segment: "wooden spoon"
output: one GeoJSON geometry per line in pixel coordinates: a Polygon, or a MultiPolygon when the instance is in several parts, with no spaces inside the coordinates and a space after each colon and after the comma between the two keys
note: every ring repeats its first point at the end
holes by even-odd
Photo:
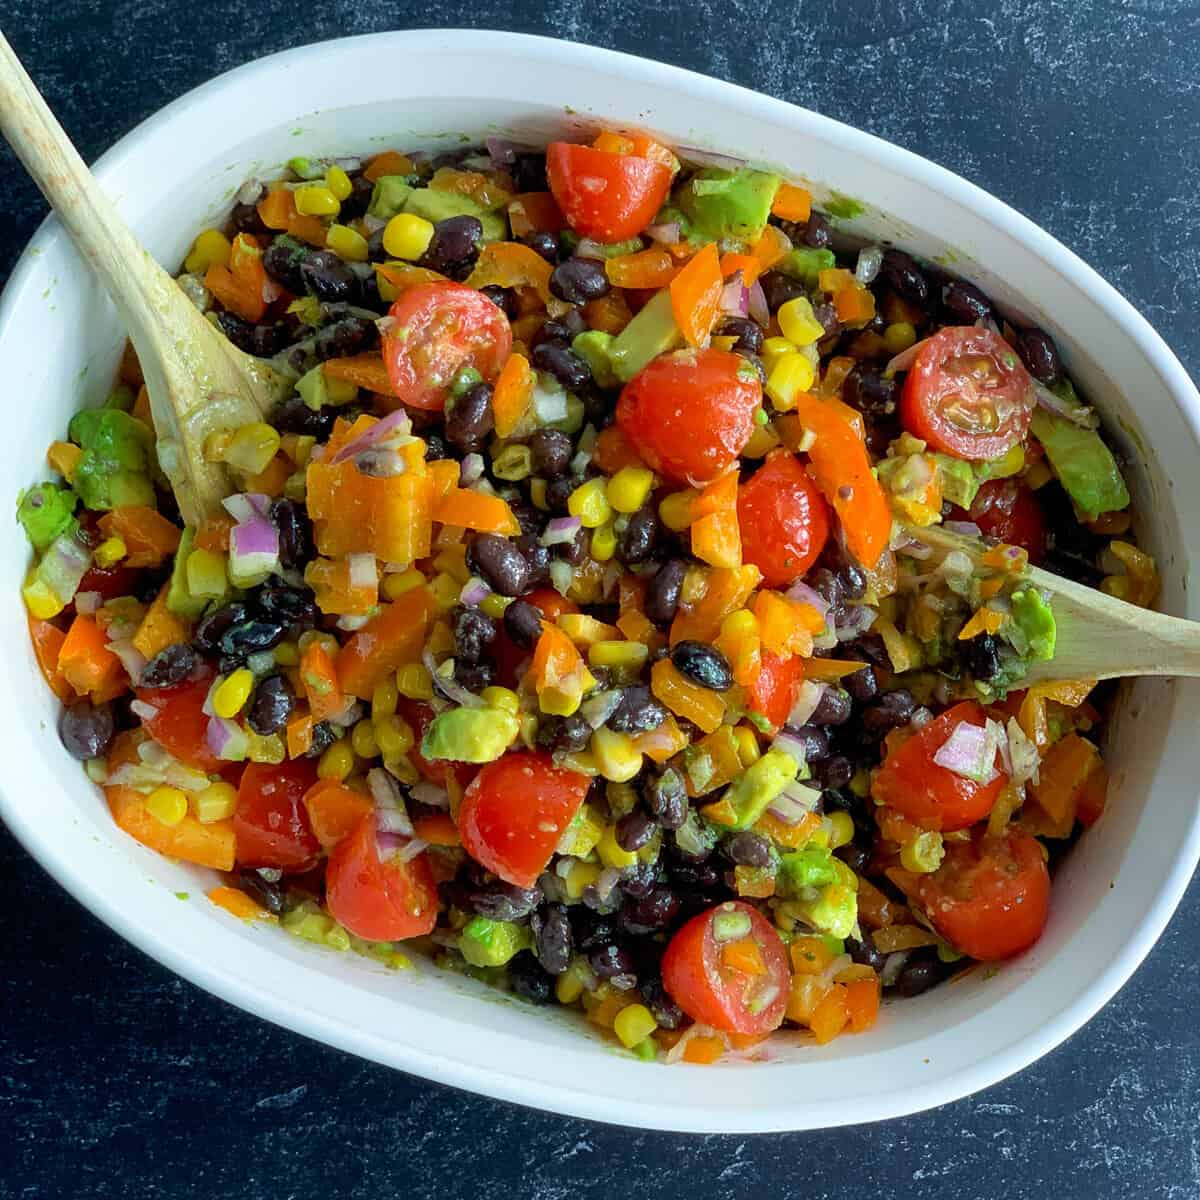
{"type": "MultiPolygon", "coordinates": [[[[1021,684],[1077,679],[1103,679],[1128,676],[1200,676],[1200,624],[1154,612],[1114,598],[1102,592],[1035,567],[1028,567],[1020,577],[1048,596],[1058,629],[1053,659],[1031,663],[1021,684]]],[[[935,526],[925,528],[905,526],[908,536],[931,548],[939,560],[952,551],[964,552],[977,564],[988,548],[980,540],[962,536],[935,526]]]]}
{"type": "Polygon", "coordinates": [[[184,521],[192,527],[219,511],[221,500],[236,490],[224,465],[204,460],[204,440],[212,433],[261,420],[292,386],[264,362],[238,350],[200,312],[125,225],[38,92],[4,36],[0,32],[0,128],[114,302],[136,350],[146,382],[157,439],[159,461],[172,486],[184,521]]]}

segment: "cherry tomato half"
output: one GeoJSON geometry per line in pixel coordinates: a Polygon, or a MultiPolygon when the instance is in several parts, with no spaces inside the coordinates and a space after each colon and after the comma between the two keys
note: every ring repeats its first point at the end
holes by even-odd
{"type": "Polygon", "coordinates": [[[735,463],[754,430],[754,415],[762,402],[762,387],[757,375],[741,356],[728,351],[705,349],[680,351],[655,358],[624,387],[615,413],[618,426],[647,464],[679,483],[707,484],[726,472],[735,463]]]}
{"type": "Polygon", "coordinates": [[[512,331],[502,311],[478,290],[451,281],[436,281],[406,289],[393,304],[388,315],[394,323],[383,339],[383,353],[392,389],[403,404],[420,409],[442,411],[454,377],[465,367],[474,367],[487,381],[494,378],[511,353],[512,331]]]}
{"type": "Polygon", "coordinates": [[[416,768],[426,779],[440,787],[445,787],[452,776],[464,787],[478,770],[473,764],[455,762],[447,760],[428,760],[421,755],[419,748],[427,728],[435,715],[431,705],[401,697],[398,703],[398,714],[411,725],[416,743],[408,755],[416,768]]]}
{"type": "Polygon", "coordinates": [[[935,762],[933,758],[961,721],[983,727],[987,718],[981,706],[973,701],[964,701],[954,706],[923,727],[888,756],[874,779],[871,792],[875,800],[894,809],[913,823],[930,830],[953,831],[969,827],[988,816],[1008,777],[1000,770],[991,783],[983,784],[962,776],[935,762]]]}
{"type": "Polygon", "coordinates": [[[548,144],[546,155],[547,176],[551,192],[570,226],[580,235],[604,243],[620,242],[634,237],[650,224],[666,197],[672,178],[671,170],[665,165],[648,158],[611,153],[582,145],[556,142],[548,144]]]}
{"type": "Polygon", "coordinates": [[[1020,830],[1012,830],[1002,837],[990,837],[981,831],[969,842],[947,842],[945,860],[935,873],[918,877],[917,900],[939,933],[961,953],[983,961],[1003,959],[1025,950],[1038,939],[1047,921],[1050,883],[1044,852],[1036,839],[1020,830]]]}
{"type": "Polygon", "coordinates": [[[662,979],[666,991],[692,1019],[729,1033],[760,1035],[774,1031],[783,1021],[788,997],[790,977],[785,949],[775,929],[753,906],[741,901],[729,901],[703,912],[686,923],[673,937],[662,959],[662,979]]]}
{"type": "Polygon", "coordinates": [[[768,650],[761,653],[761,670],[756,680],[747,690],[747,698],[750,709],[764,717],[774,726],[782,728],[796,702],[804,676],[803,660],[797,656],[781,657],[768,650]]]}
{"type": "Polygon", "coordinates": [[[931,444],[934,449],[971,461],[998,458],[1026,436],[1034,405],[1033,383],[1013,348],[992,330],[968,326],[943,328],[921,347],[906,379],[900,407],[901,423],[907,431],[931,444]]]}
{"type": "Polygon", "coordinates": [[[982,484],[965,518],[976,524],[983,534],[1003,542],[1023,547],[1028,552],[1031,563],[1039,563],[1045,555],[1047,540],[1047,529],[1040,503],[1030,488],[1012,479],[991,480],[982,484]]]}
{"type": "Polygon", "coordinates": [[[233,820],[236,839],[236,854],[239,865],[250,867],[267,867],[293,872],[305,871],[315,865],[322,849],[312,830],[302,797],[317,780],[316,762],[302,758],[275,764],[249,763],[242,776],[233,820]]]}
{"type": "Polygon", "coordinates": [[[423,852],[406,861],[397,858],[394,851],[381,857],[375,816],[364,817],[353,833],[342,839],[331,853],[326,870],[326,901],[331,915],[351,933],[366,940],[401,940],[430,933],[436,924],[438,909],[436,886],[427,856],[423,852]]]}
{"type": "Polygon", "coordinates": [[[475,861],[509,883],[525,888],[532,887],[549,861],[565,829],[575,817],[590,787],[589,777],[554,765],[550,757],[544,753],[516,752],[484,766],[467,789],[459,809],[458,824],[464,848],[475,861]]]}
{"type": "Polygon", "coordinates": [[[209,718],[202,710],[214,677],[212,668],[206,668],[197,678],[166,688],[139,688],[136,693],[139,700],[157,710],[156,715],[142,720],[148,733],[175,758],[187,765],[208,773],[218,772],[229,765],[209,748],[206,740],[209,718]]]}
{"type": "Polygon", "coordinates": [[[93,566],[84,575],[78,587],[78,593],[96,592],[106,601],[121,596],[131,595],[139,576],[137,569],[119,564],[113,567],[105,568],[93,566]]]}
{"type": "Polygon", "coordinates": [[[770,455],[764,465],[739,489],[737,510],[741,536],[743,561],[759,567],[765,584],[774,587],[786,587],[801,577],[817,559],[827,539],[829,531],[828,508],[822,495],[794,455],[785,451],[770,455]]]}

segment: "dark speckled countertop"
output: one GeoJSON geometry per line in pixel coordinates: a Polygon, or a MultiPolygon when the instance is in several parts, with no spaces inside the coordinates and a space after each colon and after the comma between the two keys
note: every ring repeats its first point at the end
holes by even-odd
{"type": "MultiPolygon", "coordinates": [[[[531,1200],[634,1194],[662,1197],[876,1197],[1190,1200],[1200,1196],[1200,1029],[1190,1017],[1200,985],[1200,889],[1193,887],[1163,940],[1119,997],[1068,1043],[1019,1076],[971,1099],[920,1116],[873,1126],[790,1137],[681,1139],[542,1115],[431,1085],[316,1045],[234,1009],[176,978],[128,946],[66,896],[0,827],[0,1197],[278,1198],[477,1197],[493,1186],[531,1200]]],[[[965,175],[1033,218],[1092,263],[1148,316],[1195,375],[1200,368],[1196,313],[1200,248],[1200,4],[1186,0],[1021,0],[885,3],[874,0],[657,0],[481,0],[425,4],[216,0],[184,5],[165,0],[5,0],[0,22],[86,157],[94,157],[139,121],[199,82],[262,54],[321,38],[415,25],[501,27],[605,45],[693,68],[812,107],[910,148],[965,175]]],[[[4,148],[0,155],[0,279],[43,215],[42,201],[4,148]]]]}

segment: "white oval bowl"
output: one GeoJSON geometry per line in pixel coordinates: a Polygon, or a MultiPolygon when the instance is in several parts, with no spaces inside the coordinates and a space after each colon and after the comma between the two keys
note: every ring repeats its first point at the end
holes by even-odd
{"type": "MultiPolygon", "coordinates": [[[[734,1061],[707,1068],[643,1064],[599,1037],[573,1012],[530,1008],[426,964],[400,974],[292,939],[271,926],[246,926],[205,901],[210,873],[165,861],[117,831],[101,798],[54,736],[57,706],[40,678],[29,647],[19,587],[29,557],[20,528],[10,519],[0,533],[0,654],[8,676],[0,692],[1,816],[55,879],[120,934],[184,977],[253,1013],[344,1050],[444,1083],[566,1114],[646,1128],[704,1132],[796,1130],[869,1121],[916,1112],[995,1083],[1058,1045],[1097,1011],[1131,975],[1170,919],[1200,855],[1198,811],[1200,682],[1141,682],[1124,690],[1107,741],[1112,780],[1108,812],[1070,854],[1056,877],[1049,927],[1033,951],[1000,968],[886,1007],[875,1030],[818,1047],[797,1034],[777,1037],[761,1063],[734,1061]]],[[[812,112],[669,66],[569,43],[490,32],[431,31],[373,35],[300,48],[242,67],[193,91],[135,129],[100,160],[95,170],[130,224],[160,262],[178,264],[198,227],[223,215],[244,178],[275,173],[292,154],[367,154],[385,147],[448,147],[494,133],[536,141],[594,125],[646,128],[670,144],[701,146],[778,166],[812,182],[819,201],[835,192],[864,199],[868,212],[843,227],[943,261],[1054,334],[1074,378],[1099,405],[1130,458],[1143,539],[1163,568],[1165,610],[1196,617],[1194,565],[1200,558],[1200,490],[1195,467],[1200,436],[1200,397],[1172,352],[1123,298],[1061,244],[993,197],[921,158],[812,112]]],[[[123,339],[112,309],[54,220],[38,231],[9,282],[0,307],[0,345],[14,417],[0,452],[0,472],[12,492],[44,476],[44,452],[80,404],[106,394],[123,339]]]]}

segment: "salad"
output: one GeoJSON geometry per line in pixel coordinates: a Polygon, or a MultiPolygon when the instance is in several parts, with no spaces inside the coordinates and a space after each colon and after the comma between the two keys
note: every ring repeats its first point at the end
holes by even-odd
{"type": "Polygon", "coordinates": [[[232,343],[294,379],[294,392],[258,423],[208,431],[203,453],[228,470],[232,494],[197,527],[184,527],[160,466],[141,369],[128,349],[107,402],[78,412],[46,456],[55,478],[25,490],[16,510],[35,554],[23,591],[36,661],[62,705],[60,739],[104,792],[116,825],[146,847],[219,873],[209,898],[232,914],[401,969],[412,949],[533,1003],[574,1006],[638,1057],[705,1064],[789,1028],[822,1043],[872,1027],[885,994],[912,997],[954,975],[1026,950],[1045,926],[1055,857],[1103,813],[1107,774],[1098,746],[1105,697],[1088,679],[1022,687],[1027,664],[1054,655],[1054,614],[1023,572],[1032,562],[1147,606],[1158,588],[1154,562],[1130,540],[1130,498],[1117,460],[1045,331],[1011,324],[976,286],[894,248],[850,241],[802,184],[738,163],[691,164],[645,135],[603,132],[590,145],[556,142],[535,151],[499,141],[443,157],[387,151],[368,160],[293,158],[283,179],[244,185],[226,225],[197,235],[178,283],[232,343]],[[913,532],[935,524],[989,543],[983,558],[931,551],[913,532]]]}

